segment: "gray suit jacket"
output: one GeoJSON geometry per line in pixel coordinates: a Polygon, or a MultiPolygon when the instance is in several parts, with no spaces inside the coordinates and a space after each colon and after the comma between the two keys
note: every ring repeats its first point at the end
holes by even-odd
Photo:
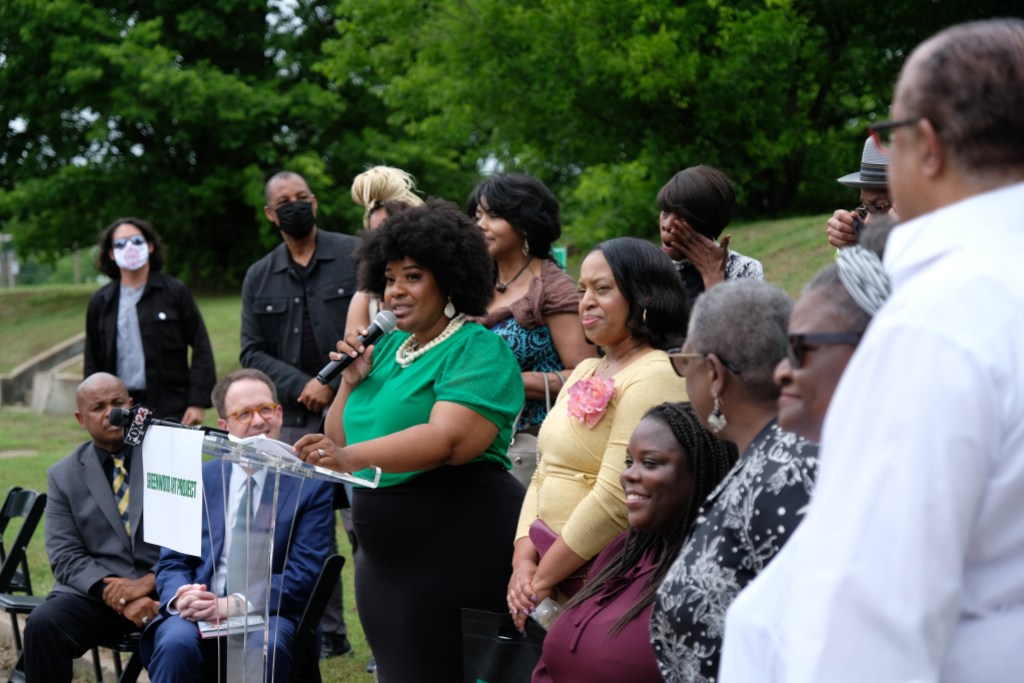
{"type": "Polygon", "coordinates": [[[129,487],[130,494],[129,507],[131,539],[126,532],[115,504],[111,483],[104,472],[95,446],[90,442],[80,446],[48,470],[48,495],[45,520],[45,545],[56,582],[54,592],[69,592],[89,595],[89,588],[106,576],[137,578],[149,573],[159,556],[160,547],[143,542],[142,504],[144,485],[141,447],[132,448],[129,487]]]}

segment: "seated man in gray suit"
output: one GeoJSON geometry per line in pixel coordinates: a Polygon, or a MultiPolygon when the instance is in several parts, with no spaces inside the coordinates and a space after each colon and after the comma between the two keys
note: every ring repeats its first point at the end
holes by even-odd
{"type": "Polygon", "coordinates": [[[32,612],[26,624],[24,643],[25,674],[28,681],[43,683],[60,683],[72,681],[72,661],[100,642],[144,628],[158,613],[153,566],[159,555],[159,547],[143,542],[143,474],[141,449],[123,444],[124,430],[109,423],[111,409],[132,404],[125,386],[116,376],[96,372],[78,385],[76,418],[92,439],[49,468],[45,528],[45,544],[56,584],[46,601],[32,612]]]}

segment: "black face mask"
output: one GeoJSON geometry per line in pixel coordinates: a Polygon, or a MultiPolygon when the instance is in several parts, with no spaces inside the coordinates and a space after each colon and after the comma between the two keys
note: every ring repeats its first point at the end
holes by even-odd
{"type": "Polygon", "coordinates": [[[280,230],[297,239],[301,239],[309,235],[315,224],[315,220],[312,208],[312,203],[307,201],[292,201],[275,209],[278,218],[280,230]]]}

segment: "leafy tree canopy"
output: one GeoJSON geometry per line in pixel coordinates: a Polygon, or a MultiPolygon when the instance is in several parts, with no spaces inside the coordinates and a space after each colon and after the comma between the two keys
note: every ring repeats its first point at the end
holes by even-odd
{"type": "Polygon", "coordinates": [[[498,169],[532,172],[550,184],[563,202],[568,240],[582,248],[617,234],[654,235],[656,190],[676,171],[701,162],[718,166],[735,178],[744,217],[827,210],[856,201],[834,178],[857,168],[866,123],[885,117],[898,69],[913,46],[947,24],[1008,13],[1007,4],[990,0],[918,0],[906,3],[794,0],[338,0],[222,0],[213,4],[179,0],[7,0],[0,5],[0,110],[9,124],[0,134],[0,225],[14,232],[20,249],[49,255],[92,242],[98,230],[119,215],[151,218],[170,246],[169,269],[192,282],[234,290],[245,267],[279,240],[262,217],[262,183],[282,167],[304,173],[321,202],[320,226],[354,232],[361,214],[347,196],[351,178],[369,164],[386,163],[410,170],[426,194],[463,201],[481,174],[498,169]]]}

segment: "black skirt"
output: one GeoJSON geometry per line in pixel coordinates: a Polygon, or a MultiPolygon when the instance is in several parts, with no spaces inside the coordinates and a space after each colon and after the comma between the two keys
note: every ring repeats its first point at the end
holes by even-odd
{"type": "Polygon", "coordinates": [[[515,531],[525,491],[515,478],[492,462],[478,462],[465,465],[440,467],[397,486],[373,490],[356,488],[353,504],[353,524],[360,546],[355,578],[358,613],[377,664],[378,680],[382,683],[456,683],[462,680],[461,607],[505,611],[515,531]]]}

